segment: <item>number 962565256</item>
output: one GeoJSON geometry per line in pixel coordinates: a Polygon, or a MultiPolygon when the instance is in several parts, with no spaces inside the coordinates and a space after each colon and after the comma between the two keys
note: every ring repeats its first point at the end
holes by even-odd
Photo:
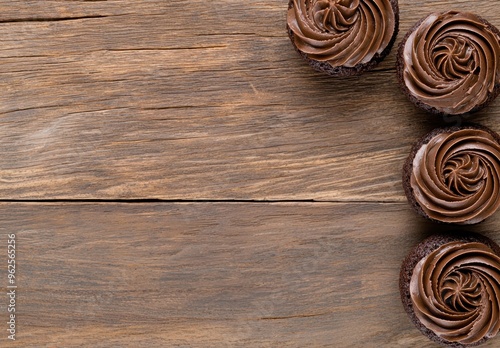
{"type": "Polygon", "coordinates": [[[14,234],[9,234],[7,243],[8,263],[7,276],[9,285],[15,285],[16,280],[15,279],[16,268],[15,264],[16,254],[16,239],[15,241],[16,235],[14,234]]]}

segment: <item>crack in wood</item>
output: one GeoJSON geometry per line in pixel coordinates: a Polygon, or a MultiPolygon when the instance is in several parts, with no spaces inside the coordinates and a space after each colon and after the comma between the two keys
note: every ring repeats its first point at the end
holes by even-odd
{"type": "Polygon", "coordinates": [[[292,203],[333,204],[398,204],[408,204],[404,201],[392,200],[326,200],[304,199],[283,199],[269,200],[247,199],[154,199],[146,198],[144,199],[0,199],[0,203],[78,203],[112,203],[135,204],[153,203],[182,204],[207,204],[205,203],[212,204],[216,203],[223,204],[287,204],[292,203]]]}
{"type": "Polygon", "coordinates": [[[138,51],[161,51],[182,50],[187,50],[204,49],[208,49],[227,48],[227,45],[213,45],[209,46],[204,46],[182,47],[156,47],[146,48],[148,47],[142,48],[127,48],[119,49],[121,48],[113,49],[107,49],[103,51],[113,52],[117,52],[138,51]]]}
{"type": "Polygon", "coordinates": [[[333,314],[330,312],[324,312],[326,313],[306,314],[302,314],[286,316],[282,316],[264,317],[257,319],[259,320],[278,320],[295,319],[306,318],[322,316],[330,314],[333,314]]]}
{"type": "Polygon", "coordinates": [[[22,18],[14,19],[0,20],[0,24],[11,23],[34,22],[47,22],[68,21],[88,19],[91,19],[106,18],[110,16],[106,15],[87,15],[89,16],[67,17],[45,17],[35,18],[37,17],[31,18],[22,18]]]}

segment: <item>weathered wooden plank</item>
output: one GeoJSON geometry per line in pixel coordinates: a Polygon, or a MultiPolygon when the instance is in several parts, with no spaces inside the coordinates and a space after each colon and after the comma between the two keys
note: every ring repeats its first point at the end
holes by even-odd
{"type": "MultiPolygon", "coordinates": [[[[404,201],[399,170],[412,142],[419,136],[440,123],[412,107],[396,86],[393,53],[375,71],[358,78],[334,80],[314,72],[302,62],[288,41],[284,28],[286,1],[194,1],[0,1],[0,105],[0,199],[114,199],[118,198],[295,200],[306,199],[337,201],[404,201]]],[[[423,13],[453,7],[477,12],[499,26],[500,8],[492,1],[445,1],[435,2],[402,0],[401,5],[401,36],[423,13]]],[[[498,101],[474,119],[500,132],[498,101]]]]}
{"type": "MultiPolygon", "coordinates": [[[[25,204],[0,204],[0,233],[2,260],[6,262],[7,233],[15,233],[17,249],[17,346],[26,347],[72,347],[81,345],[97,347],[188,347],[270,347],[287,346],[384,347],[433,346],[408,320],[399,299],[398,282],[400,264],[412,246],[429,234],[443,227],[426,223],[411,212],[406,204],[333,204],[327,203],[297,204],[25,204]]],[[[475,228],[496,240],[500,240],[499,215],[475,228]]],[[[0,301],[0,332],[5,335],[7,297],[0,301]]],[[[6,265],[0,267],[0,286],[6,291],[6,265]]]]}

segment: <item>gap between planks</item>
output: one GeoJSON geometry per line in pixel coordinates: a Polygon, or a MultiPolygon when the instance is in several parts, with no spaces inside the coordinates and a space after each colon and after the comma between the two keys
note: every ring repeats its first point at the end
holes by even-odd
{"type": "Polygon", "coordinates": [[[271,204],[334,204],[374,204],[378,205],[383,204],[391,204],[400,205],[407,204],[406,202],[391,200],[384,201],[380,200],[368,201],[370,200],[316,200],[312,199],[296,200],[255,200],[233,199],[221,200],[201,199],[195,200],[191,199],[187,200],[179,199],[101,199],[41,199],[37,200],[33,199],[0,199],[0,204],[5,204],[18,203],[23,204],[28,203],[32,204],[57,203],[82,204],[96,203],[101,204],[187,204],[271,204]]]}

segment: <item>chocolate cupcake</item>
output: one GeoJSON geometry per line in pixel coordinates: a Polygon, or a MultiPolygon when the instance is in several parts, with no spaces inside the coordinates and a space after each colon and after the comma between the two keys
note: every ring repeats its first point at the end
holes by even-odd
{"type": "Polygon", "coordinates": [[[400,276],[400,291],[403,305],[411,320],[422,333],[432,340],[444,346],[459,348],[476,346],[492,338],[498,333],[500,326],[500,247],[490,239],[477,234],[465,233],[452,235],[436,235],[428,238],[414,248],[402,264],[400,276]]]}
{"type": "Polygon", "coordinates": [[[500,136],[488,128],[475,125],[470,126],[442,128],[436,129],[425,136],[415,144],[403,168],[403,185],[407,198],[414,209],[421,215],[432,220],[440,222],[462,224],[474,224],[482,221],[493,214],[500,205],[500,136]]]}
{"type": "Polygon", "coordinates": [[[415,105],[427,111],[435,114],[460,115],[479,110],[491,102],[500,93],[500,33],[495,27],[482,18],[472,13],[450,11],[442,13],[434,13],[419,21],[406,36],[400,45],[397,60],[397,69],[399,81],[403,91],[415,105]]]}
{"type": "Polygon", "coordinates": [[[347,76],[359,74],[374,67],[389,53],[397,34],[399,17],[398,5],[397,0],[290,0],[287,18],[287,27],[290,38],[295,48],[304,59],[315,69],[333,76],[347,76]]]}

